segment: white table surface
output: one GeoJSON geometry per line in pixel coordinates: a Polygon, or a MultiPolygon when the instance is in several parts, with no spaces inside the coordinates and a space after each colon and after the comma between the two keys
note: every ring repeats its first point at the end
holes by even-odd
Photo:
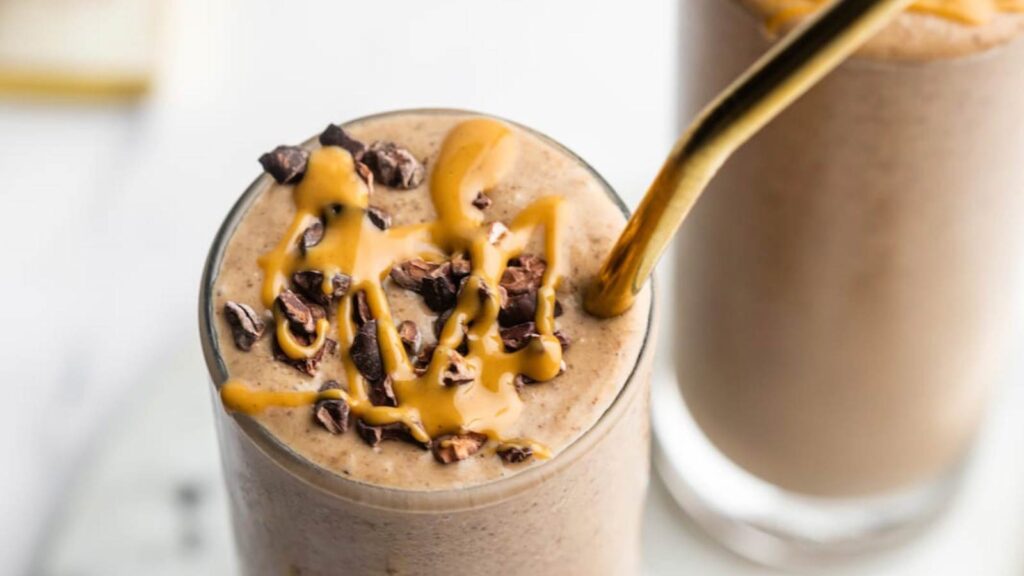
{"type": "MultiPolygon", "coordinates": [[[[181,0],[166,3],[157,90],[145,103],[129,107],[0,102],[0,174],[0,241],[6,246],[0,295],[7,327],[0,336],[0,374],[5,400],[0,406],[0,554],[6,574],[98,575],[230,573],[231,556],[204,375],[196,337],[195,306],[201,262],[221,217],[258,170],[254,158],[277,143],[301,140],[330,122],[399,107],[448,106],[493,112],[538,128],[569,146],[600,170],[632,206],[644,189],[675,135],[677,7],[668,0],[642,2],[497,0],[339,2],[248,0],[181,0]]],[[[1019,443],[1024,437],[1024,391],[1007,387],[990,420],[965,492],[940,525],[907,547],[829,572],[840,574],[1020,574],[1024,569],[1024,482],[1019,443]]],[[[773,574],[729,555],[691,528],[656,481],[648,507],[645,541],[649,574],[773,574]]]]}

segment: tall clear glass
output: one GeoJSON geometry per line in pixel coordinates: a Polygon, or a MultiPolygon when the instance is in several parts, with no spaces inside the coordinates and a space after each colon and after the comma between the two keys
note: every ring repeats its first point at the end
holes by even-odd
{"type": "MultiPolygon", "coordinates": [[[[649,471],[648,383],[654,346],[654,308],[652,296],[643,346],[627,382],[607,411],[589,431],[551,460],[506,479],[459,490],[419,491],[384,488],[338,476],[313,464],[290,449],[250,417],[225,411],[216,392],[228,376],[218,348],[212,293],[226,244],[254,199],[272,184],[265,174],[252,184],[228,215],[215,240],[206,263],[200,297],[200,329],[206,361],[211,377],[216,421],[240,563],[244,575],[410,574],[451,576],[489,574],[526,575],[618,575],[638,573],[640,564],[640,520],[649,471]]],[[[608,184],[589,166],[577,159],[604,187],[609,198],[626,214],[626,208],[608,184]]],[[[534,132],[570,155],[565,148],[534,132]]],[[[467,112],[438,110],[438,114],[467,112]]]]}
{"type": "MultiPolygon", "coordinates": [[[[675,290],[677,384],[655,391],[655,422],[658,466],[684,506],[728,546],[770,563],[798,563],[852,553],[897,540],[938,512],[952,493],[1016,328],[1022,325],[1019,293],[1024,293],[1024,99],[1024,41],[1018,39],[969,57],[925,56],[919,44],[909,58],[895,59],[876,52],[846,62],[744,147],[724,167],[687,222],[677,251],[675,290]]],[[[769,47],[761,19],[734,0],[693,0],[682,7],[685,119],[769,47]]],[[[910,14],[889,32],[903,35],[917,25],[935,28],[946,23],[910,14]]]]}

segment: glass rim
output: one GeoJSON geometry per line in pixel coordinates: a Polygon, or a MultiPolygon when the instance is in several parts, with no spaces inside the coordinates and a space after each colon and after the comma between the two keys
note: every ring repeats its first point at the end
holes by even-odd
{"type": "MultiPolygon", "coordinates": [[[[302,456],[248,414],[225,412],[217,393],[214,397],[215,418],[227,418],[236,422],[249,440],[269,459],[288,473],[312,487],[328,494],[367,506],[411,512],[455,511],[460,509],[484,507],[500,503],[542,481],[587,452],[595,444],[586,440],[602,437],[619,418],[630,403],[639,378],[645,377],[640,371],[653,354],[652,338],[656,321],[655,311],[656,305],[653,277],[645,289],[651,293],[643,340],[628,376],[610,404],[589,428],[548,461],[538,463],[514,475],[469,486],[432,490],[419,490],[381,486],[339,475],[302,456]]],[[[204,358],[214,391],[218,392],[228,377],[228,371],[220,352],[214,309],[214,289],[226,249],[237,227],[259,195],[275,183],[267,173],[261,173],[245,190],[232,207],[217,231],[203,267],[199,299],[199,329],[204,358]]],[[[508,123],[536,137],[572,158],[596,179],[608,197],[627,219],[631,213],[608,182],[589,164],[562,144],[539,131],[495,115],[455,108],[415,108],[394,110],[363,116],[344,122],[343,127],[379,118],[407,114],[465,115],[492,118],[508,123]]],[[[301,144],[307,146],[316,141],[316,135],[301,144]]],[[[219,441],[223,450],[223,437],[219,441]]]]}
{"type": "MultiPolygon", "coordinates": [[[[859,49],[839,66],[855,69],[877,70],[891,70],[904,71],[912,69],[923,69],[947,66],[957,66],[964,63],[969,63],[974,60],[987,58],[997,53],[1007,49],[1016,42],[1024,42],[1024,34],[1017,33],[982,49],[955,55],[944,55],[933,58],[918,56],[885,57],[874,54],[863,54],[859,49]]],[[[755,8],[746,4],[741,0],[729,0],[731,4],[752,19],[759,26],[763,24],[762,14],[755,8]]],[[[765,38],[768,44],[772,45],[784,38],[784,34],[777,37],[765,38]]]]}

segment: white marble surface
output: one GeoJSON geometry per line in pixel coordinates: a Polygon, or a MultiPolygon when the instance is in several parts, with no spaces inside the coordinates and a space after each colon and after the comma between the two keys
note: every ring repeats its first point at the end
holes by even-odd
{"type": "MultiPolygon", "coordinates": [[[[386,109],[417,106],[465,107],[498,113],[545,131],[583,155],[634,205],[674,137],[676,3],[666,0],[645,2],[502,0],[340,2],[249,0],[181,0],[165,3],[159,84],[151,99],[132,107],[0,102],[0,241],[6,246],[0,291],[7,328],[0,336],[0,380],[6,400],[0,404],[0,555],[3,574],[103,575],[138,574],[230,574],[232,562],[195,323],[196,296],[201,262],[220,219],[257,170],[257,154],[280,142],[299,140],[335,121],[386,109]]],[[[1024,480],[1018,443],[1024,438],[1024,395],[1018,385],[998,405],[967,489],[952,513],[927,536],[896,552],[830,572],[845,574],[1020,574],[1024,569],[1024,480]]],[[[770,574],[728,555],[691,529],[655,482],[646,520],[649,574],[770,574]]]]}

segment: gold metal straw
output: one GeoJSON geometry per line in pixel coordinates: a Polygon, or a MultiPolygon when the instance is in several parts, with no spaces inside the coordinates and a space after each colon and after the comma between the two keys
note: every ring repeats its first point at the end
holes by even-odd
{"type": "Polygon", "coordinates": [[[725,161],[736,149],[869,39],[914,0],[838,0],[811,21],[797,29],[768,52],[705,108],[675,145],[586,294],[585,305],[589,313],[602,317],[615,316],[628,310],[679,226],[711,179],[725,161]]]}

